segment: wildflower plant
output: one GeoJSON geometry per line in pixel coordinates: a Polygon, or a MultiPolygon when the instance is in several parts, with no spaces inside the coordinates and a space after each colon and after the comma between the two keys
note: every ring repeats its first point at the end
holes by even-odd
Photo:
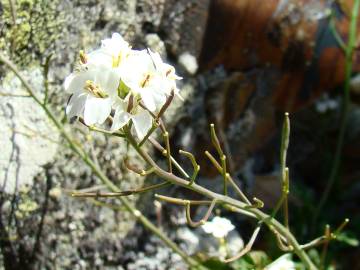
{"type": "MultiPolygon", "coordinates": [[[[88,53],[80,50],[79,61],[74,70],[65,80],[64,87],[70,97],[66,109],[66,114],[69,119],[75,118],[91,130],[118,137],[126,143],[132,146],[148,166],[140,169],[131,164],[131,160],[125,163],[128,169],[142,176],[153,174],[163,181],[154,185],[131,190],[120,190],[101,170],[85,151],[64,128],[61,122],[57,119],[48,105],[48,90],[45,84],[45,98],[41,100],[13,63],[0,53],[0,60],[20,79],[28,93],[43,110],[59,131],[72,150],[76,153],[111,192],[72,192],[73,197],[90,197],[94,198],[109,197],[117,198],[124,207],[128,211],[148,229],[159,237],[167,246],[180,255],[189,266],[198,269],[206,269],[207,267],[181,249],[137,209],[133,207],[125,197],[129,195],[141,193],[169,185],[181,186],[203,196],[204,200],[191,200],[184,198],[175,198],[155,193],[156,200],[184,207],[187,223],[193,227],[202,226],[205,231],[219,238],[225,237],[229,231],[235,229],[234,225],[216,216],[211,222],[207,221],[212,215],[214,209],[220,207],[228,211],[246,216],[256,221],[255,229],[244,248],[235,256],[222,259],[224,263],[236,262],[250,251],[262,228],[266,227],[274,234],[274,240],[280,249],[286,253],[276,261],[269,265],[264,269],[295,269],[289,252],[295,254],[305,269],[315,270],[324,265],[315,263],[307,251],[322,244],[326,250],[329,242],[337,238],[349,220],[347,219],[333,233],[329,226],[325,227],[324,235],[306,244],[300,244],[290,230],[289,223],[288,195],[290,188],[289,169],[286,163],[290,131],[289,115],[285,113],[280,152],[282,195],[271,213],[262,212],[264,204],[259,198],[249,198],[240,188],[229,172],[227,156],[221,145],[214,124],[210,125],[210,138],[216,153],[216,157],[207,150],[204,154],[222,177],[223,187],[222,193],[217,193],[198,184],[197,179],[200,168],[194,155],[186,150],[179,150],[179,154],[188,158],[194,168],[191,173],[186,172],[176,160],[170,147],[169,134],[162,120],[163,115],[171,104],[174,98],[181,98],[176,82],[181,79],[176,73],[174,67],[163,62],[159,54],[150,50],[135,50],[116,32],[111,38],[102,41],[100,48],[88,53]],[[165,157],[167,164],[166,169],[158,164],[144,149],[143,144],[151,144],[165,157]],[[200,205],[209,207],[204,216],[196,222],[191,216],[191,207],[200,205]],[[275,218],[281,209],[285,220],[281,223],[275,218]],[[157,129],[161,132],[162,142],[158,141],[154,134],[157,129]],[[238,197],[230,197],[228,192],[231,187],[238,197]]],[[[356,1],[358,8],[360,1],[356,1]]]]}
{"type": "Polygon", "coordinates": [[[246,215],[257,220],[257,225],[247,245],[235,257],[222,259],[227,263],[237,260],[250,251],[262,227],[266,226],[273,232],[279,248],[287,252],[294,252],[308,269],[317,269],[305,250],[317,245],[330,237],[320,238],[315,241],[305,245],[300,245],[289,230],[288,217],[289,170],[286,166],[286,156],[289,143],[290,121],[286,113],[283,128],[280,160],[281,164],[282,195],[272,214],[266,214],[260,210],[265,205],[259,198],[249,199],[228,172],[227,157],[221,146],[214,124],[210,124],[210,135],[212,143],[218,155],[218,159],[206,150],[205,155],[222,176],[223,182],[223,194],[216,193],[197,184],[196,179],[200,169],[193,154],[182,149],[178,152],[190,160],[193,166],[192,176],[188,174],[175,159],[171,152],[168,132],[161,118],[175,97],[181,97],[175,81],[182,79],[176,73],[174,67],[163,62],[159,54],[148,49],[144,50],[133,50],[130,46],[119,34],[115,33],[112,38],[103,40],[100,48],[87,54],[81,51],[79,57],[79,64],[72,73],[65,79],[64,88],[72,94],[66,109],[69,118],[76,117],[85,125],[93,130],[121,137],[135,149],[149,167],[140,170],[131,165],[131,161],[126,163],[128,169],[143,176],[154,174],[164,181],[155,185],[136,190],[107,193],[87,193],[75,192],[71,195],[78,197],[108,197],[125,196],[155,189],[170,184],[178,185],[192,190],[208,198],[209,200],[195,201],[156,194],[157,200],[184,206],[188,223],[192,227],[202,226],[203,230],[222,240],[234,227],[229,220],[216,216],[211,222],[207,221],[215,207],[222,207],[230,211],[246,215]],[[167,163],[166,170],[157,164],[154,160],[142,147],[145,143],[150,143],[166,157],[167,163]],[[193,205],[208,205],[208,209],[204,217],[198,221],[192,221],[190,210],[193,205]],[[274,219],[279,209],[283,208],[285,218],[284,225],[274,219]],[[158,128],[162,134],[163,145],[156,140],[155,132],[158,128]],[[232,188],[238,193],[238,199],[228,196],[228,188],[232,188]]]}

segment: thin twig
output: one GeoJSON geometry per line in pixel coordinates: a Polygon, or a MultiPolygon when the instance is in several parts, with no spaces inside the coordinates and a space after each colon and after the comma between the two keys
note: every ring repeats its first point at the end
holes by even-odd
{"type": "Polygon", "coordinates": [[[272,213],[271,216],[273,218],[275,217],[279,209],[280,209],[288,195],[288,191],[289,175],[289,170],[287,167],[285,170],[285,180],[282,184],[282,192],[281,196],[272,213]]]}
{"type": "Polygon", "coordinates": [[[195,181],[199,171],[200,171],[200,167],[197,163],[195,158],[193,154],[189,152],[183,150],[179,150],[179,154],[186,155],[184,156],[188,157],[192,164],[193,168],[193,173],[190,180],[189,185],[192,185],[195,181]]]}
{"type": "Polygon", "coordinates": [[[24,94],[15,94],[3,92],[0,92],[0,96],[11,97],[27,98],[31,97],[30,95],[24,94]]]}
{"type": "MultiPolygon", "coordinates": [[[[248,205],[252,205],[248,198],[246,196],[241,190],[229,174],[226,175],[227,179],[233,187],[243,201],[247,203],[248,205]]],[[[209,159],[217,170],[222,174],[222,168],[218,162],[216,160],[211,154],[210,152],[206,151],[205,150],[205,154],[209,159]]]]}
{"type": "Polygon", "coordinates": [[[261,200],[255,197],[253,199],[254,203],[255,204],[252,204],[245,207],[247,208],[263,208],[264,206],[264,202],[261,200]]]}
{"type": "Polygon", "coordinates": [[[84,118],[83,120],[80,116],[78,119],[80,123],[81,123],[85,126],[89,128],[89,130],[105,134],[106,135],[112,135],[117,137],[121,137],[124,138],[124,134],[117,132],[112,132],[108,130],[104,129],[94,126],[90,126],[85,123],[84,118]]]}
{"type": "Polygon", "coordinates": [[[213,145],[217,151],[219,156],[220,156],[220,157],[224,155],[224,154],[221,147],[218,137],[217,137],[214,124],[212,124],[214,123],[210,124],[210,130],[211,140],[213,145]]]}
{"type": "Polygon", "coordinates": [[[326,239],[325,236],[320,236],[322,237],[319,237],[306,244],[301,245],[301,247],[304,251],[305,250],[316,247],[324,243],[326,239]]]}
{"type": "Polygon", "coordinates": [[[169,134],[170,133],[166,132],[163,134],[164,142],[165,140],[166,151],[166,155],[168,163],[168,171],[171,175],[172,171],[172,168],[171,153],[170,149],[169,134]]]}
{"type": "Polygon", "coordinates": [[[188,200],[171,197],[157,194],[155,194],[155,198],[161,201],[163,201],[174,204],[179,205],[185,206],[189,203],[192,205],[209,205],[213,202],[212,201],[206,200],[188,200]]]}
{"type": "Polygon", "coordinates": [[[330,226],[328,225],[326,225],[324,235],[317,238],[306,244],[301,245],[302,249],[306,250],[307,249],[315,247],[320,245],[323,244],[328,241],[335,240],[337,237],[348,223],[349,221],[349,219],[345,219],[343,223],[341,223],[339,227],[332,233],[327,231],[328,229],[326,228],[330,226]]]}
{"type": "Polygon", "coordinates": [[[339,227],[336,229],[332,235],[332,237],[336,238],[336,236],[340,234],[340,233],[350,221],[348,218],[346,218],[343,223],[341,223],[339,227]]]}
{"type": "MultiPolygon", "coordinates": [[[[177,161],[171,155],[171,161],[172,163],[186,179],[189,179],[190,177],[177,161]]],[[[152,145],[160,152],[165,156],[166,156],[166,151],[155,139],[150,137],[149,140],[152,145]]]]}
{"type": "Polygon", "coordinates": [[[141,147],[148,139],[159,126],[159,123],[158,125],[157,121],[154,120],[152,126],[145,136],[139,144],[139,147],[141,147]]]}
{"type": "Polygon", "coordinates": [[[287,246],[283,241],[283,240],[280,235],[276,232],[274,233],[276,240],[276,242],[280,250],[285,251],[283,252],[288,252],[293,251],[293,247],[291,246],[287,246]]]}
{"type": "Polygon", "coordinates": [[[161,188],[169,185],[171,183],[166,182],[162,182],[164,183],[161,183],[142,188],[124,191],[118,192],[109,192],[105,193],[97,192],[79,192],[75,191],[71,192],[71,196],[73,197],[94,198],[102,198],[100,197],[107,198],[123,196],[127,196],[131,195],[144,193],[153,190],[161,188]]]}
{"type": "Polygon", "coordinates": [[[214,199],[211,203],[204,217],[200,220],[196,222],[194,222],[191,218],[191,201],[186,201],[186,206],[185,204],[186,210],[186,216],[187,222],[190,226],[194,227],[198,227],[204,224],[209,218],[216,204],[216,199],[214,199]]]}
{"type": "Polygon", "coordinates": [[[160,110],[157,116],[157,119],[160,119],[164,113],[170,105],[174,97],[174,90],[171,90],[171,92],[167,99],[165,103],[160,110]]]}
{"type": "Polygon", "coordinates": [[[286,111],[283,123],[281,139],[280,159],[281,169],[281,178],[282,188],[283,186],[282,194],[284,194],[283,201],[284,223],[287,228],[289,228],[288,202],[289,184],[289,173],[286,166],[287,160],[287,154],[289,145],[290,137],[290,122],[289,115],[286,111]]]}
{"type": "Polygon", "coordinates": [[[222,168],[223,184],[223,192],[226,197],[228,195],[227,186],[227,180],[228,176],[226,164],[226,157],[227,156],[223,155],[220,157],[222,168]]]}
{"type": "Polygon", "coordinates": [[[248,243],[240,252],[240,253],[233,257],[225,260],[223,261],[226,263],[232,262],[239,259],[245,255],[249,252],[250,252],[255,241],[261,228],[261,224],[257,226],[252,235],[248,243]]]}
{"type": "Polygon", "coordinates": [[[221,173],[223,177],[223,189],[224,195],[228,196],[227,195],[227,174],[226,161],[226,157],[222,149],[221,145],[217,136],[216,133],[214,124],[210,124],[210,130],[211,140],[213,145],[217,151],[220,158],[222,170],[221,169],[221,173]]]}
{"type": "Polygon", "coordinates": [[[137,147],[137,144],[131,133],[126,133],[127,137],[130,144],[135,148],[138,153],[150,166],[154,166],[155,170],[155,174],[161,178],[166,180],[176,185],[181,186],[194,191],[207,197],[212,199],[216,199],[220,204],[228,205],[228,207],[233,208],[237,208],[242,211],[249,212],[250,216],[252,213],[255,217],[255,218],[265,223],[269,227],[274,227],[279,234],[283,236],[292,247],[293,247],[294,251],[309,270],[316,270],[317,268],[312,261],[305,251],[301,249],[300,245],[290,231],[280,223],[270,216],[266,214],[259,209],[255,208],[246,209],[247,204],[243,202],[221,194],[213,192],[195,183],[192,186],[188,185],[188,180],[179,177],[173,174],[170,174],[159,167],[153,159],[145,152],[141,148],[137,147]]]}
{"type": "Polygon", "coordinates": [[[325,267],[325,262],[328,249],[329,243],[331,239],[331,235],[330,226],[328,225],[327,224],[325,228],[325,232],[324,234],[325,238],[323,247],[320,259],[320,270],[323,270],[325,267]]]}

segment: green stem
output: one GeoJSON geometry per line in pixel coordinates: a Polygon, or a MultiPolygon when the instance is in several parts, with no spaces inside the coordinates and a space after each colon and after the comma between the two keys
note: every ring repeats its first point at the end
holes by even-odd
{"type": "Polygon", "coordinates": [[[72,198],[73,197],[92,198],[108,198],[133,195],[145,193],[150,191],[164,187],[168,186],[171,184],[168,182],[165,182],[153,185],[142,188],[117,192],[108,192],[104,193],[98,192],[81,192],[75,191],[71,193],[72,198]]]}
{"type": "Polygon", "coordinates": [[[294,253],[299,257],[306,267],[310,270],[317,270],[317,267],[313,263],[307,254],[302,248],[290,231],[284,226],[276,220],[269,215],[256,208],[248,208],[248,204],[209,190],[195,183],[188,185],[188,180],[179,177],[175,175],[171,174],[160,168],[150,156],[140,148],[131,133],[127,132],[126,135],[128,140],[138,153],[148,164],[154,168],[154,173],[161,178],[170,182],[176,185],[192,190],[209,198],[218,202],[226,204],[240,209],[244,212],[254,215],[257,220],[262,221],[270,228],[275,228],[277,232],[281,235],[287,240],[288,244],[294,248],[294,253]]]}
{"type": "MultiPolygon", "coordinates": [[[[74,141],[71,136],[71,135],[66,132],[63,126],[54,115],[47,106],[43,104],[41,100],[36,96],[32,88],[29,83],[25,80],[18,70],[14,64],[0,53],[0,62],[2,62],[15,73],[15,74],[20,80],[29,94],[34,100],[44,111],[47,116],[52,122],[56,127],[67,142],[72,150],[81,157],[81,158],[93,172],[101,181],[104,184],[113,192],[120,192],[119,188],[103,173],[89,157],[81,147],[74,143],[74,141]]],[[[122,197],[116,198],[124,205],[125,209],[129,212],[139,221],[150,231],[156,235],[170,248],[175,252],[180,255],[185,262],[190,265],[199,268],[206,269],[205,267],[201,266],[199,262],[189,256],[177,246],[178,245],[169,238],[137,209],[131,205],[131,204],[126,198],[122,197]]]]}
{"type": "Polygon", "coordinates": [[[341,155],[343,147],[346,130],[348,115],[349,111],[350,97],[350,82],[352,73],[353,63],[353,58],[354,50],[356,46],[357,22],[360,6],[360,0],[355,0],[354,2],[351,19],[349,33],[349,37],[347,46],[345,50],[345,60],[346,62],[345,71],[344,94],[342,104],[342,109],[341,124],[339,134],[338,141],[335,153],[335,157],[330,174],[330,176],[314,216],[314,224],[315,226],[318,217],[327,201],[334,184],[337,177],[340,166],[341,160],[341,155]]]}

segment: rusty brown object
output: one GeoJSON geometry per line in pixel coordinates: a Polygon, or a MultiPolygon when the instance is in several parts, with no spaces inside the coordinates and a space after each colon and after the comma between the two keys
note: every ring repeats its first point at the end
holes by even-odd
{"type": "MultiPolygon", "coordinates": [[[[219,137],[232,163],[229,167],[237,171],[242,167],[249,156],[263,147],[271,139],[284,112],[294,113],[310,104],[323,93],[343,84],[345,63],[344,53],[334,37],[329,24],[331,8],[336,12],[336,27],[341,37],[346,41],[349,27],[349,8],[352,4],[352,0],[343,0],[337,4],[329,5],[330,1],[317,0],[212,0],[206,15],[207,23],[199,56],[200,72],[207,72],[219,66],[223,67],[230,75],[215,85],[211,85],[204,94],[204,115],[207,119],[207,123],[214,123],[220,131],[219,137]]],[[[196,139],[194,146],[197,156],[203,156],[203,151],[212,147],[207,135],[208,127],[197,124],[196,139]]],[[[200,164],[207,176],[216,175],[216,171],[208,167],[205,159],[201,159],[200,164]]],[[[360,71],[360,50],[354,56],[354,71],[360,71]]],[[[191,123],[197,119],[189,119],[191,123]]]]}
{"type": "MultiPolygon", "coordinates": [[[[327,13],[331,10],[328,1],[318,0],[215,0],[210,4],[209,17],[199,61],[202,70],[207,70],[222,64],[226,70],[246,71],[253,68],[261,69],[270,68],[278,71],[276,84],[271,90],[274,104],[283,110],[294,111],[309,103],[323,91],[327,91],[339,85],[344,80],[344,55],[330,31],[327,13]]],[[[339,13],[336,24],[341,36],[346,39],[349,26],[349,18],[346,14],[353,0],[342,0],[337,9],[344,8],[346,13],[339,13]]],[[[356,62],[355,70],[360,70],[360,53],[358,52],[355,58],[356,62]]]]}

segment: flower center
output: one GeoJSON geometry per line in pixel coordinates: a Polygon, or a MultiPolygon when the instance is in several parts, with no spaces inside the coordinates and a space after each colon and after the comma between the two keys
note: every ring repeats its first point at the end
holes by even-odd
{"type": "Polygon", "coordinates": [[[119,67],[122,62],[129,56],[129,52],[125,51],[127,50],[122,50],[117,54],[113,54],[112,57],[112,67],[115,68],[119,67]]]}
{"type": "Polygon", "coordinates": [[[148,73],[144,75],[142,80],[140,82],[140,86],[141,88],[145,88],[149,83],[150,80],[152,76],[150,73],[148,73]]]}
{"type": "Polygon", "coordinates": [[[96,85],[93,81],[89,80],[87,80],[84,89],[94,96],[98,98],[107,98],[108,96],[108,94],[107,94],[101,89],[99,85],[96,85]]]}
{"type": "Polygon", "coordinates": [[[121,52],[116,56],[113,55],[112,58],[112,67],[115,68],[119,66],[121,62],[123,57],[122,58],[122,54],[121,52]]]}

